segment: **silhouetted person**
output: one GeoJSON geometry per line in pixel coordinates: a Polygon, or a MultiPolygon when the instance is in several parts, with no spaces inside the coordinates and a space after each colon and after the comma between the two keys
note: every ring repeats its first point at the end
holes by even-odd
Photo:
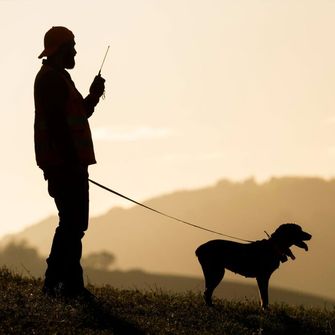
{"type": "Polygon", "coordinates": [[[81,240],[88,226],[89,206],[88,166],[96,162],[88,119],[92,114],[104,91],[104,79],[99,75],[94,78],[87,97],[83,98],[76,88],[69,74],[65,69],[72,69],[75,65],[74,58],[76,54],[74,36],[72,32],[64,27],[52,27],[44,36],[44,49],[39,58],[47,57],[42,62],[42,66],[36,77],[34,87],[35,113],[34,135],[35,143],[35,152],[37,164],[44,172],[44,177],[48,182],[48,193],[53,197],[59,213],[59,224],[55,232],[50,253],[47,262],[43,292],[49,295],[60,295],[68,297],[89,296],[89,292],[84,288],[83,273],[80,261],[82,253],[82,245],[81,240]]]}

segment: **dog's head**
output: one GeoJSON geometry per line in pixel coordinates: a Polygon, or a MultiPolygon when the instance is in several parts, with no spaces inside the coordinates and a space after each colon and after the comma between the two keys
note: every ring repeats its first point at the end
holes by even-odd
{"type": "Polygon", "coordinates": [[[309,241],[312,237],[312,235],[308,233],[303,231],[299,225],[292,223],[282,224],[271,236],[271,239],[283,250],[282,259],[283,262],[287,260],[287,256],[295,260],[295,257],[289,248],[294,245],[307,251],[309,246],[303,241],[309,241]]]}

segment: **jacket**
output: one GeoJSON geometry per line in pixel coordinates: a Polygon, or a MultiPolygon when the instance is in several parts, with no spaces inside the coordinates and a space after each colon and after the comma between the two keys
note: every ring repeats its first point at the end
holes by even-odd
{"type": "Polygon", "coordinates": [[[48,62],[48,60],[44,60],[41,68],[36,77],[34,85],[35,116],[34,129],[35,158],[38,166],[43,169],[50,167],[70,165],[77,164],[85,166],[96,163],[93,144],[88,119],[92,114],[97,103],[90,95],[84,99],[75,86],[68,72],[62,69],[59,69],[48,62]]]}

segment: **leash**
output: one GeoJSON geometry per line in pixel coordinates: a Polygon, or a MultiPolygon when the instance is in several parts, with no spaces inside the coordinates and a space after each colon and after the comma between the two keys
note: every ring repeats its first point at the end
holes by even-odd
{"type": "Polygon", "coordinates": [[[215,231],[198,225],[196,225],[165,213],[155,209],[136,201],[126,196],[107,187],[97,182],[90,179],[88,179],[91,183],[96,185],[97,186],[118,196],[136,204],[151,211],[166,217],[182,223],[189,226],[206,231],[212,233],[226,237],[237,240],[245,242],[252,242],[252,241],[232,236],[215,231]]]}

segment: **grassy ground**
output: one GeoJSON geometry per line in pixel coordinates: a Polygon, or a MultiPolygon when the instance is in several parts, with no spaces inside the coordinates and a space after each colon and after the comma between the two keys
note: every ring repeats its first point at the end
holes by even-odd
{"type": "Polygon", "coordinates": [[[221,334],[244,335],[257,334],[313,335],[324,334],[335,335],[335,307],[331,310],[311,309],[281,305],[272,305],[269,312],[261,312],[258,305],[252,302],[230,302],[222,300],[216,301],[216,308],[208,308],[203,304],[202,297],[193,293],[177,294],[170,294],[158,291],[144,292],[133,290],[117,290],[110,287],[99,288],[89,287],[98,299],[93,303],[85,303],[79,300],[69,301],[47,298],[40,293],[42,282],[37,279],[26,279],[2,269],[0,273],[0,334],[125,334],[130,335],[135,334],[221,334]]]}

